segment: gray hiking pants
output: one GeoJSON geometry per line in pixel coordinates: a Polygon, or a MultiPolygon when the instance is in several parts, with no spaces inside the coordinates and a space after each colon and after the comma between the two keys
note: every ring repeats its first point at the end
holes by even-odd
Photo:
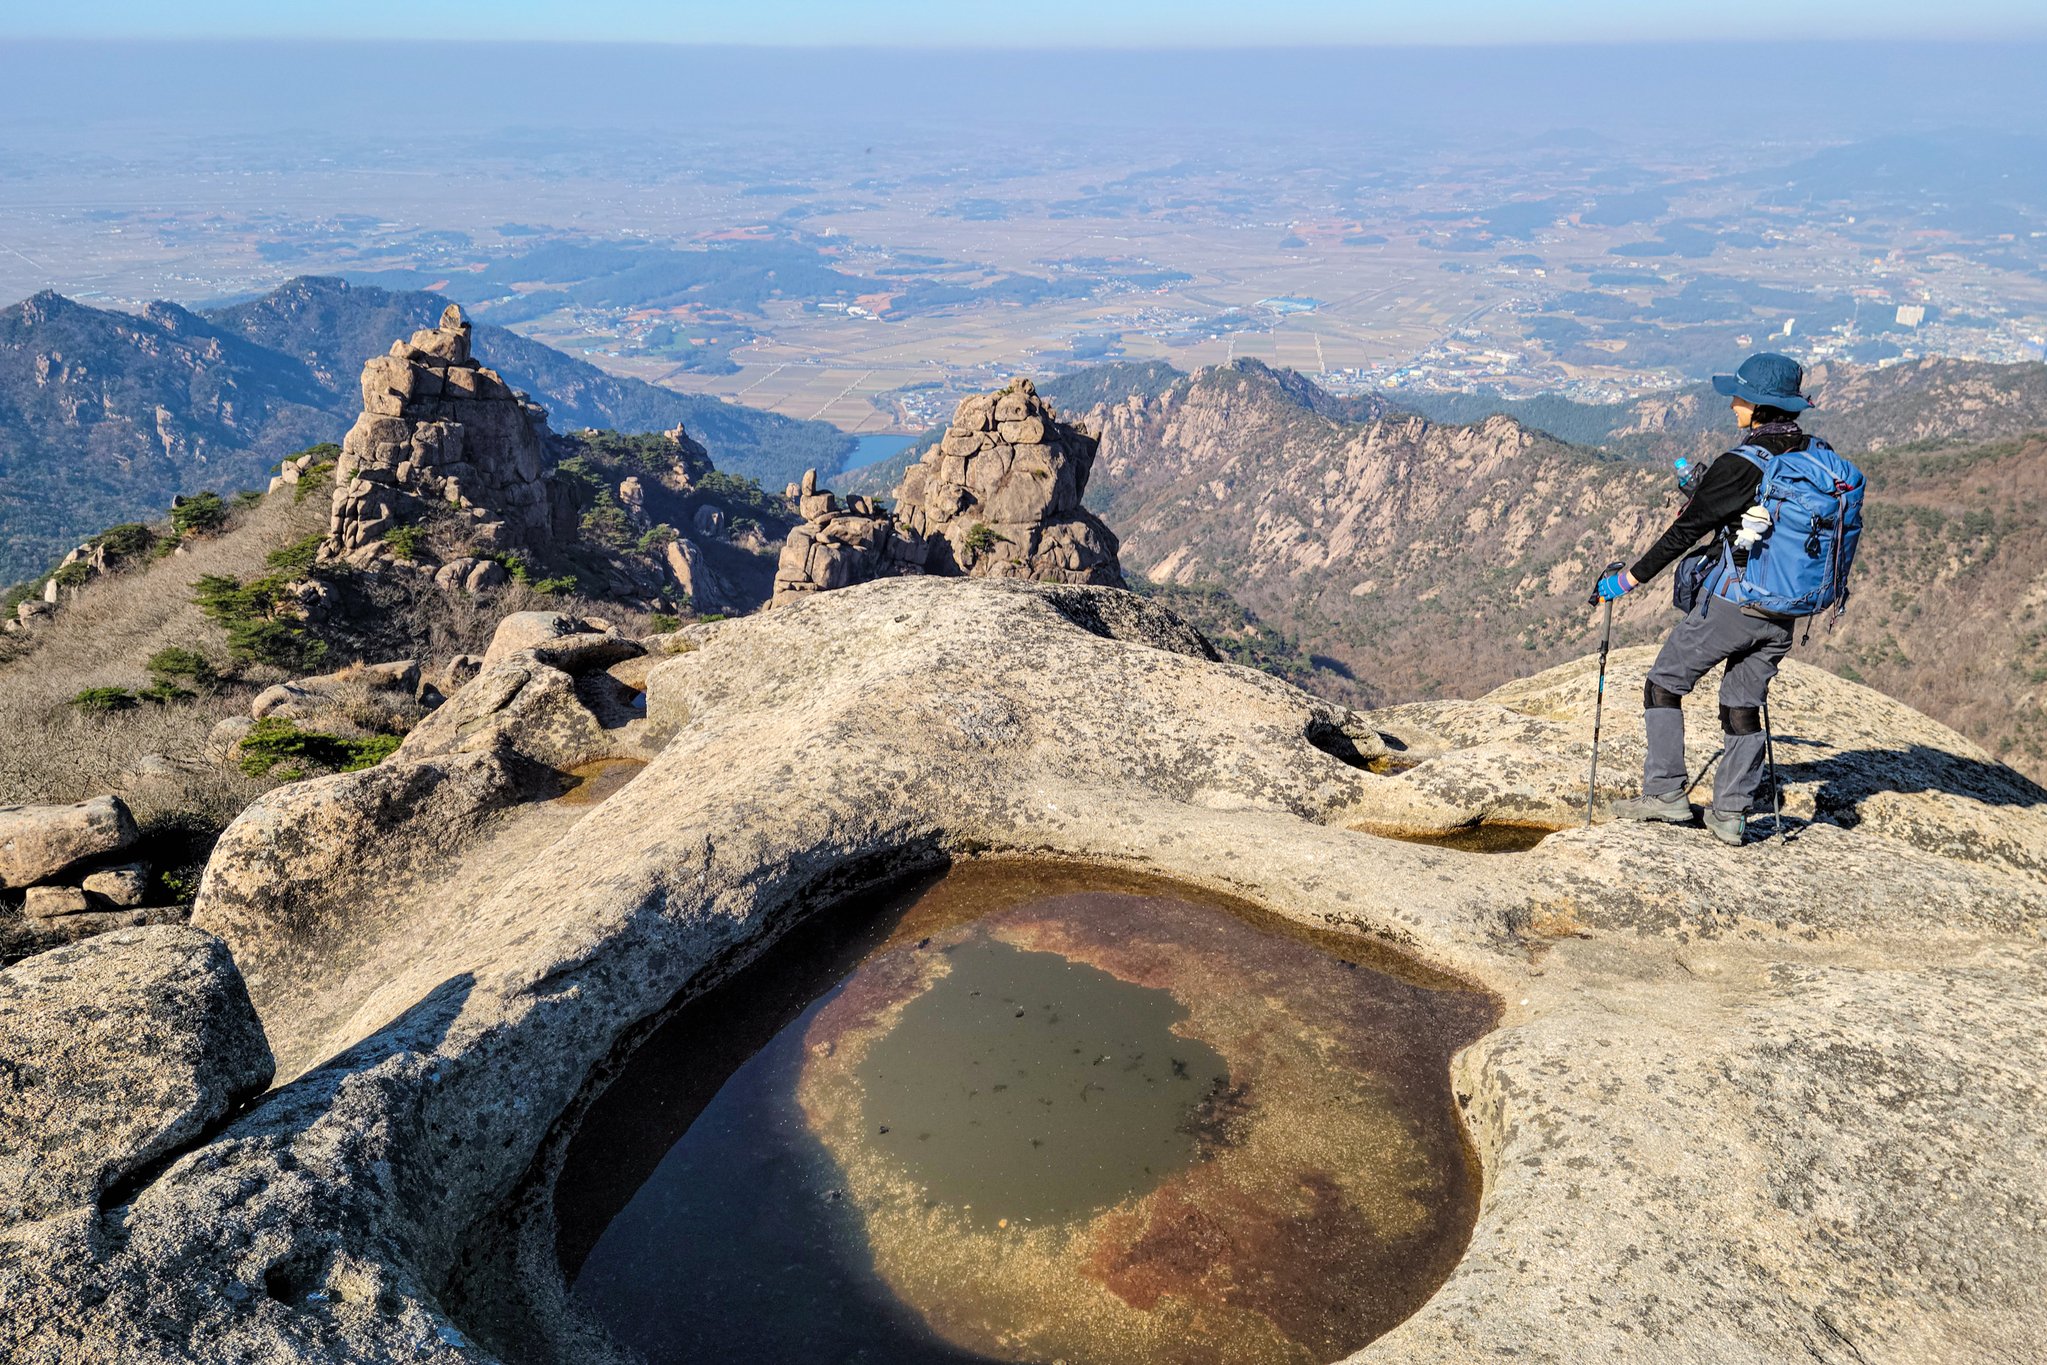
{"type": "Polygon", "coordinates": [[[1792,643],[1792,622],[1746,614],[1734,603],[1710,594],[1670,632],[1647,676],[1644,701],[1647,742],[1643,787],[1646,795],[1666,795],[1684,790],[1687,780],[1682,702],[1705,673],[1725,659],[1727,667],[1718,693],[1725,748],[1718,765],[1712,807],[1722,815],[1747,813],[1763,780],[1766,744],[1760,717],[1771,681],[1792,643]]]}

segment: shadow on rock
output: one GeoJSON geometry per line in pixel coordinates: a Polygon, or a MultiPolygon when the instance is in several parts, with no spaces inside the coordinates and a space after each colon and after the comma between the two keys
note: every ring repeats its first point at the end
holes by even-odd
{"type": "MultiPolygon", "coordinates": [[[[1849,750],[1814,760],[1778,764],[1780,779],[1786,784],[1816,784],[1815,810],[1849,828],[1857,822],[1861,802],[1883,791],[1907,794],[1935,792],[1976,800],[1988,805],[2027,808],[2047,806],[2047,790],[2002,764],[1958,755],[1917,743],[1902,748],[1849,750]]],[[[1775,742],[1781,746],[1800,746],[1811,742],[1781,735],[1775,742]]]]}

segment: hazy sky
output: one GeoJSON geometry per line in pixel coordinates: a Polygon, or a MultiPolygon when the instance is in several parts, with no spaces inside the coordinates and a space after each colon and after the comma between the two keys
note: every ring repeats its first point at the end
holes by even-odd
{"type": "Polygon", "coordinates": [[[998,55],[1022,47],[1379,43],[1462,44],[1687,39],[1813,40],[2039,38],[2047,35],[2047,7],[2038,0],[1806,0],[1790,5],[1775,0],[1431,0],[1393,4],[1346,0],[1041,0],[1026,4],[965,0],[521,0],[430,5],[413,0],[351,0],[344,5],[296,0],[66,0],[59,4],[0,6],[0,37],[140,38],[321,37],[497,38],[795,45],[971,46],[998,55]]]}

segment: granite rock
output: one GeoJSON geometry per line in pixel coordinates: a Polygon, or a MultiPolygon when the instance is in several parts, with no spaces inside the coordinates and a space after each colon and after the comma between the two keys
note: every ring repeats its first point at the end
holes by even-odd
{"type": "Polygon", "coordinates": [[[273,1060],[226,946],[210,935],[178,926],[121,930],[34,956],[0,972],[0,1230],[92,1206],[112,1184],[195,1137],[269,1083],[273,1060]]]}
{"type": "MultiPolygon", "coordinates": [[[[771,612],[662,636],[643,657],[575,676],[514,650],[443,707],[483,688],[452,753],[414,737],[380,768],[283,787],[236,820],[209,864],[198,919],[231,943],[285,1082],[138,1184],[121,1208],[118,1240],[59,1218],[13,1230],[0,1261],[0,1355],[113,1361],[610,1359],[554,1262],[548,1154],[629,1041],[673,1002],[730,977],[792,924],[843,905],[848,891],[957,858],[1056,856],[1174,878],[1475,982],[1502,1002],[1498,1026],[1454,1059],[1451,1077],[1486,1180],[1471,1244],[1433,1299],[1353,1361],[1986,1361],[2047,1355],[2047,1147],[2026,1128],[2047,1077],[2047,879],[2037,867],[2047,797],[1937,725],[1868,689],[1794,666],[1779,696],[1780,747],[1816,755],[1789,782],[1814,800],[1795,837],[1729,849],[1698,829],[1578,823],[1589,726],[1589,661],[1472,702],[1352,712],[1225,661],[1157,606],[1107,588],[905,577],[806,596],[771,612]],[[517,697],[539,684],[563,707],[644,668],[645,719],[591,716],[649,760],[615,796],[579,806],[523,765],[517,697]],[[1477,853],[1413,837],[1457,823],[1544,822],[1556,831],[1522,853],[1477,853]]],[[[1606,719],[1620,792],[1640,721],[1623,711],[1606,719]]]]}

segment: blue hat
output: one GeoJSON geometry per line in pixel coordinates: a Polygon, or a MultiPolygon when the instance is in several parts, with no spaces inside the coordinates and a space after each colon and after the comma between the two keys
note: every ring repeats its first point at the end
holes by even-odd
{"type": "Polygon", "coordinates": [[[1812,406],[1799,392],[1804,376],[1802,367],[1790,357],[1776,353],[1758,353],[1746,359],[1733,375],[1714,375],[1712,381],[1714,388],[1721,394],[1734,396],[1760,407],[1765,406],[1796,413],[1812,406]]]}

